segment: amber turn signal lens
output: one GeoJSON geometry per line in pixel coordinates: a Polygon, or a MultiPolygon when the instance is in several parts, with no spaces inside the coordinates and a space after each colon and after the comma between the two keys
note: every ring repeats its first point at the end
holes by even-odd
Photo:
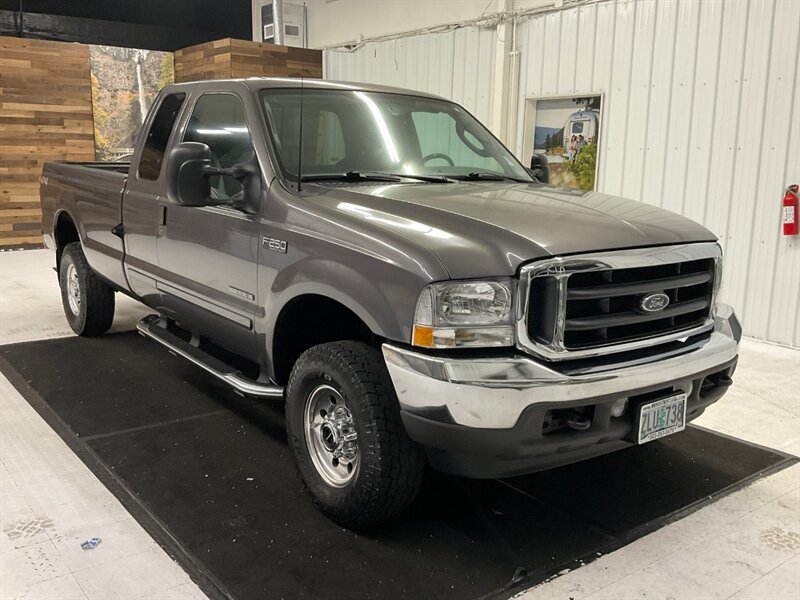
{"type": "Polygon", "coordinates": [[[413,345],[423,347],[429,348],[433,346],[433,328],[428,326],[414,325],[412,340],[413,345]]]}

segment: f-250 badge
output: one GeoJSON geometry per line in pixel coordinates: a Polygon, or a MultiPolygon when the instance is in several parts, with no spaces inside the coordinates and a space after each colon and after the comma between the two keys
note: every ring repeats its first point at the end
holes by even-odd
{"type": "Polygon", "coordinates": [[[265,236],[262,239],[262,245],[266,248],[271,251],[282,253],[287,253],[287,242],[276,238],[272,238],[265,236]]]}

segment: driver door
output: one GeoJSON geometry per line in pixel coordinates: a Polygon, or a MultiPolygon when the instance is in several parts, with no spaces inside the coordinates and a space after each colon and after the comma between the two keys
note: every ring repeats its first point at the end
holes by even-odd
{"type": "MultiPolygon", "coordinates": [[[[157,242],[158,259],[162,278],[158,283],[164,311],[185,326],[210,337],[233,352],[252,358],[255,354],[254,318],[256,310],[258,241],[260,228],[258,215],[250,215],[228,206],[188,207],[164,199],[159,208],[161,216],[157,242]]],[[[238,95],[228,92],[206,92],[197,97],[180,141],[200,142],[209,146],[215,166],[226,168],[249,160],[254,152],[243,101],[238,95]]],[[[211,180],[211,197],[223,201],[243,192],[241,184],[230,176],[214,176],[211,180]]]]}

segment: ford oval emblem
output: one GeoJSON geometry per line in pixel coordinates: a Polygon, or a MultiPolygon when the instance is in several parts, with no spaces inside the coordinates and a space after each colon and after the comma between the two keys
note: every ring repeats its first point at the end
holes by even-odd
{"type": "Polygon", "coordinates": [[[660,311],[667,307],[670,302],[669,296],[667,294],[659,292],[660,293],[653,293],[645,295],[640,301],[639,306],[643,311],[652,313],[660,311]]]}

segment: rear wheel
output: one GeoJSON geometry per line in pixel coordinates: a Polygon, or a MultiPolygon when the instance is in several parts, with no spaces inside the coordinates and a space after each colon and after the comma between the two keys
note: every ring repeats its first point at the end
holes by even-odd
{"type": "Polygon", "coordinates": [[[358,342],[345,341],[322,344],[306,351],[297,361],[292,371],[286,394],[286,421],[289,442],[300,477],[318,509],[335,522],[347,527],[358,527],[386,519],[404,510],[417,495],[425,468],[424,450],[408,437],[402,424],[394,390],[380,354],[368,345],[358,342]]]}
{"type": "Polygon", "coordinates": [[[76,334],[83,336],[95,336],[104,334],[112,324],[115,308],[114,290],[98,278],[88,265],[80,243],[74,242],[66,245],[62,253],[59,268],[59,280],[64,311],[69,325],[76,334]]]}

